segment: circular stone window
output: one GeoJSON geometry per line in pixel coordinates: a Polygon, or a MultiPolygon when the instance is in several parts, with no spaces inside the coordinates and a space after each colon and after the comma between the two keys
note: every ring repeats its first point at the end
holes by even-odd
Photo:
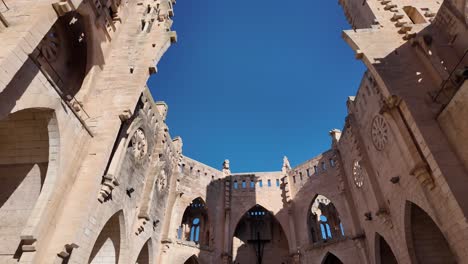
{"type": "Polygon", "coordinates": [[[147,153],[148,149],[147,144],[146,137],[142,129],[137,129],[133,136],[131,140],[131,144],[134,156],[137,160],[140,160],[144,158],[147,153]]]}
{"type": "Polygon", "coordinates": [[[375,116],[372,122],[371,134],[373,143],[376,149],[380,151],[383,150],[385,146],[388,141],[388,126],[386,121],[384,117],[380,115],[376,115],[378,116],[375,116]]]}
{"type": "Polygon", "coordinates": [[[355,161],[353,165],[353,167],[352,172],[355,185],[360,188],[361,187],[363,186],[364,178],[364,172],[359,161],[355,161]]]}

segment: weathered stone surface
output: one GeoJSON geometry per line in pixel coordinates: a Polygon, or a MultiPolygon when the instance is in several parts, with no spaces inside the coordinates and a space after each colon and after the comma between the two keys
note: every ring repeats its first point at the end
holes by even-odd
{"type": "Polygon", "coordinates": [[[149,75],[157,72],[156,64],[171,44],[177,41],[177,34],[171,30],[174,0],[116,1],[55,0],[51,1],[6,1],[10,9],[0,15],[0,235],[0,263],[175,263],[257,263],[257,248],[263,248],[263,263],[468,263],[467,188],[468,152],[467,91],[468,41],[465,1],[339,0],[353,29],[342,34],[368,69],[356,94],[347,99],[348,114],[343,130],[331,129],[331,148],[293,168],[285,156],[275,172],[232,173],[228,159],[217,170],[183,155],[181,137],[172,138],[165,122],[169,107],[163,102],[155,102],[146,86],[149,75]]]}

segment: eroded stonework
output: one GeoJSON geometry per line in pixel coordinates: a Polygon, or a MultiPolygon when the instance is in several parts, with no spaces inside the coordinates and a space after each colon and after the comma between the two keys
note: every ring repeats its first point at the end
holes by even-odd
{"type": "Polygon", "coordinates": [[[168,106],[163,102],[155,101],[145,85],[149,76],[157,72],[156,63],[178,36],[171,30],[174,0],[119,1],[115,0],[5,1],[0,4],[0,217],[0,263],[184,264],[197,263],[263,263],[274,264],[323,263],[414,263],[435,264],[468,263],[468,201],[466,197],[468,161],[468,45],[467,4],[465,0],[425,1],[379,0],[339,0],[353,29],[344,31],[343,37],[367,67],[356,95],[347,99],[348,114],[343,129],[330,131],[331,148],[319,155],[293,168],[286,157],[278,161],[278,171],[234,173],[228,159],[217,170],[183,155],[181,137],[171,137],[166,121],[168,106]]]}

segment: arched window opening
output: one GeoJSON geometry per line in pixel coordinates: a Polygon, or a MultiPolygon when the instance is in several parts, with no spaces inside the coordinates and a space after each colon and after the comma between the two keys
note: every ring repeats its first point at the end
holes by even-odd
{"type": "Polygon", "coordinates": [[[260,205],[256,205],[247,211],[236,226],[233,238],[233,263],[288,263],[289,253],[288,241],[281,226],[272,213],[260,205]]]}
{"type": "Polygon", "coordinates": [[[205,202],[200,198],[195,198],[192,202],[186,209],[183,216],[182,223],[177,232],[177,238],[181,240],[189,241],[205,246],[209,246],[209,228],[207,208],[205,202]]]}
{"type": "Polygon", "coordinates": [[[333,254],[331,253],[327,253],[323,261],[322,260],[322,264],[343,264],[343,262],[337,257],[333,254]]]}
{"type": "Polygon", "coordinates": [[[406,213],[406,217],[409,217],[405,223],[410,226],[407,229],[407,233],[413,245],[413,252],[411,252],[415,262],[427,264],[456,264],[456,258],[453,254],[449,245],[440,229],[428,214],[418,206],[410,202],[407,202],[406,213]]]}
{"type": "Polygon", "coordinates": [[[38,66],[46,75],[49,80],[53,81],[62,94],[62,98],[71,101],[80,89],[87,72],[87,51],[88,47],[87,42],[88,37],[85,28],[85,24],[84,17],[80,15],[77,11],[71,11],[60,17],[46,34],[39,44],[31,54],[31,58],[35,61],[38,66]]]}
{"type": "Polygon", "coordinates": [[[309,211],[308,226],[309,224],[309,233],[311,242],[316,243],[320,242],[325,243],[331,241],[338,240],[345,236],[344,230],[338,213],[334,205],[329,199],[322,195],[317,195],[312,204],[309,211]]]}
{"type": "Polygon", "coordinates": [[[6,119],[0,121],[0,141],[0,218],[3,224],[0,228],[0,236],[3,240],[0,244],[0,263],[10,263],[20,243],[22,230],[26,227],[29,219],[36,206],[41,206],[37,202],[42,192],[49,167],[49,159],[53,158],[48,156],[50,147],[58,148],[58,144],[49,140],[49,132],[59,133],[55,126],[56,121],[52,110],[26,109],[9,115],[6,119]]]}
{"type": "Polygon", "coordinates": [[[238,183],[236,179],[233,184],[233,188],[236,189],[238,189],[238,183]]]}

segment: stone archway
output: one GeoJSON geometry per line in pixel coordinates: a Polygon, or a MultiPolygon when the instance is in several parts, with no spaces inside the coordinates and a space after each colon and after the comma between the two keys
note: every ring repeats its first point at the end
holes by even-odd
{"type": "Polygon", "coordinates": [[[398,262],[390,246],[386,241],[380,234],[376,233],[375,240],[375,248],[376,264],[398,264],[398,262]]]}
{"type": "Polygon", "coordinates": [[[54,179],[58,165],[58,143],[50,144],[51,131],[57,133],[52,137],[58,142],[58,131],[53,110],[35,108],[22,110],[12,114],[0,122],[0,169],[0,218],[3,222],[0,226],[0,263],[9,263],[13,258],[17,259],[21,258],[21,243],[28,243],[29,241],[21,240],[21,236],[27,228],[29,234],[35,234],[34,230],[40,223],[33,218],[39,217],[45,208],[45,203],[37,203],[43,201],[52,191],[54,179]],[[49,185],[43,185],[47,178],[49,185]],[[51,147],[56,149],[51,152],[51,147]]]}
{"type": "Polygon", "coordinates": [[[289,250],[288,241],[282,226],[272,213],[260,205],[256,205],[248,210],[239,221],[236,226],[232,241],[233,263],[251,264],[267,264],[279,264],[288,263],[289,259],[289,250]]]}
{"type": "Polygon", "coordinates": [[[324,258],[322,262],[322,264],[343,264],[343,262],[337,257],[333,254],[329,252],[328,251],[324,258]]]}
{"type": "Polygon", "coordinates": [[[453,264],[457,263],[456,258],[453,254],[448,243],[445,238],[442,232],[430,216],[422,209],[414,203],[407,201],[405,211],[406,234],[408,243],[410,243],[410,255],[415,263],[434,264],[453,264]]]}
{"type": "Polygon", "coordinates": [[[122,249],[124,235],[121,227],[123,224],[123,212],[119,211],[112,216],[107,222],[101,231],[93,246],[88,262],[90,264],[115,264],[119,263],[120,258],[122,249]]]}

